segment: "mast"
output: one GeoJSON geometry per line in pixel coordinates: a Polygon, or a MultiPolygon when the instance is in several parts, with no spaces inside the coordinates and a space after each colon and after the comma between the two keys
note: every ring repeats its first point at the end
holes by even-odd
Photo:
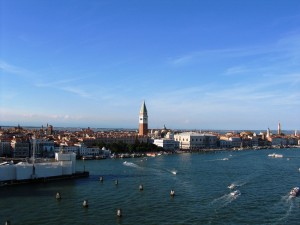
{"type": "Polygon", "coordinates": [[[34,179],[36,178],[35,171],[35,155],[36,145],[36,141],[35,134],[32,138],[33,142],[33,152],[32,161],[33,165],[32,176],[31,175],[32,179],[34,179]]]}
{"type": "Polygon", "coordinates": [[[35,160],[35,155],[36,145],[36,141],[35,134],[32,138],[33,142],[33,151],[32,162],[34,166],[35,160]]]}

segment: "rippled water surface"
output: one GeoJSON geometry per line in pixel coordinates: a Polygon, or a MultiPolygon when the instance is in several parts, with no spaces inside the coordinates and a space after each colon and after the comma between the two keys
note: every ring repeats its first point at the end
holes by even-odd
{"type": "Polygon", "coordinates": [[[0,224],[4,224],[6,220],[10,220],[12,225],[17,224],[143,224],[284,224],[299,224],[300,218],[300,198],[290,198],[288,194],[291,188],[300,185],[300,149],[279,149],[273,150],[247,151],[210,153],[202,154],[181,154],[148,158],[140,158],[91,161],[77,161],[77,169],[82,171],[84,167],[90,171],[90,178],[44,184],[7,187],[0,187],[0,224]],[[269,158],[267,155],[274,152],[284,154],[284,158],[269,158]],[[118,208],[122,209],[123,217],[117,218],[116,212],[118,208]],[[60,192],[62,196],[61,202],[55,199],[56,192],[60,192]],[[89,203],[89,208],[83,208],[82,203],[86,198],[89,203]],[[229,194],[235,190],[239,190],[241,194],[234,196],[229,194]],[[170,196],[170,189],[175,190],[175,197],[170,196]],[[233,183],[235,187],[232,191],[227,187],[233,183]],[[144,188],[143,192],[138,189],[141,183],[144,188]],[[98,181],[100,176],[104,178],[103,182],[98,181]],[[114,184],[117,178],[118,185],[114,184]]]}

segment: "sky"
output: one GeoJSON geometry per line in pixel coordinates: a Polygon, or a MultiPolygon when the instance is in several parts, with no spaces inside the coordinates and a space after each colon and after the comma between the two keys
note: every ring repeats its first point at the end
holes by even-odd
{"type": "Polygon", "coordinates": [[[222,129],[235,130],[276,129],[279,120],[283,130],[300,130],[300,0],[148,0],[88,0],[0,0],[0,125],[42,126],[48,123],[56,127],[64,126],[102,128],[138,128],[139,111],[144,100],[147,106],[150,130],[165,127],[172,129],[222,129]]]}

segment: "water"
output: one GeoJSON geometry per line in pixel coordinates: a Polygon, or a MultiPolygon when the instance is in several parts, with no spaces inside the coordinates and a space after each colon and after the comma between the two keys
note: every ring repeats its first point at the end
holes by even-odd
{"type": "Polygon", "coordinates": [[[70,181],[57,182],[49,184],[30,185],[0,188],[0,224],[4,224],[6,220],[10,220],[12,224],[140,224],[264,224],[299,224],[300,216],[300,198],[290,198],[288,194],[291,188],[300,185],[300,149],[277,149],[269,150],[210,153],[202,154],[183,154],[164,156],[160,156],[153,158],[143,158],[90,161],[77,161],[77,169],[82,171],[84,167],[91,172],[89,178],[70,181]],[[236,196],[229,195],[233,191],[228,188],[229,184],[234,184],[235,190],[239,190],[241,194],[236,196]],[[268,158],[267,154],[274,153],[284,154],[284,158],[268,158]],[[56,192],[60,192],[63,197],[59,202],[55,199],[56,192]],[[116,212],[118,208],[122,209],[123,217],[117,218],[116,212]],[[89,208],[83,208],[82,204],[86,198],[89,203],[89,208]],[[175,190],[175,197],[170,196],[171,189],[175,190]],[[144,188],[143,192],[138,189],[141,183],[144,188]],[[104,178],[103,182],[98,181],[100,176],[104,178]],[[117,178],[119,185],[114,185],[117,178]]]}

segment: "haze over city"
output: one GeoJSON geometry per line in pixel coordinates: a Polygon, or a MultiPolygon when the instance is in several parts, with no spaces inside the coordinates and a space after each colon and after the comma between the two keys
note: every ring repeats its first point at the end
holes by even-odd
{"type": "Polygon", "coordinates": [[[116,1],[112,0],[102,1],[31,1],[1,0],[0,5],[0,125],[11,125],[38,126],[48,123],[54,126],[108,127],[138,128],[138,116],[141,104],[145,99],[149,117],[149,128],[161,128],[164,124],[169,128],[200,129],[276,129],[279,120],[283,129],[300,129],[300,1],[295,0],[263,1],[259,0],[245,1],[230,0],[222,1],[116,1]]]}

